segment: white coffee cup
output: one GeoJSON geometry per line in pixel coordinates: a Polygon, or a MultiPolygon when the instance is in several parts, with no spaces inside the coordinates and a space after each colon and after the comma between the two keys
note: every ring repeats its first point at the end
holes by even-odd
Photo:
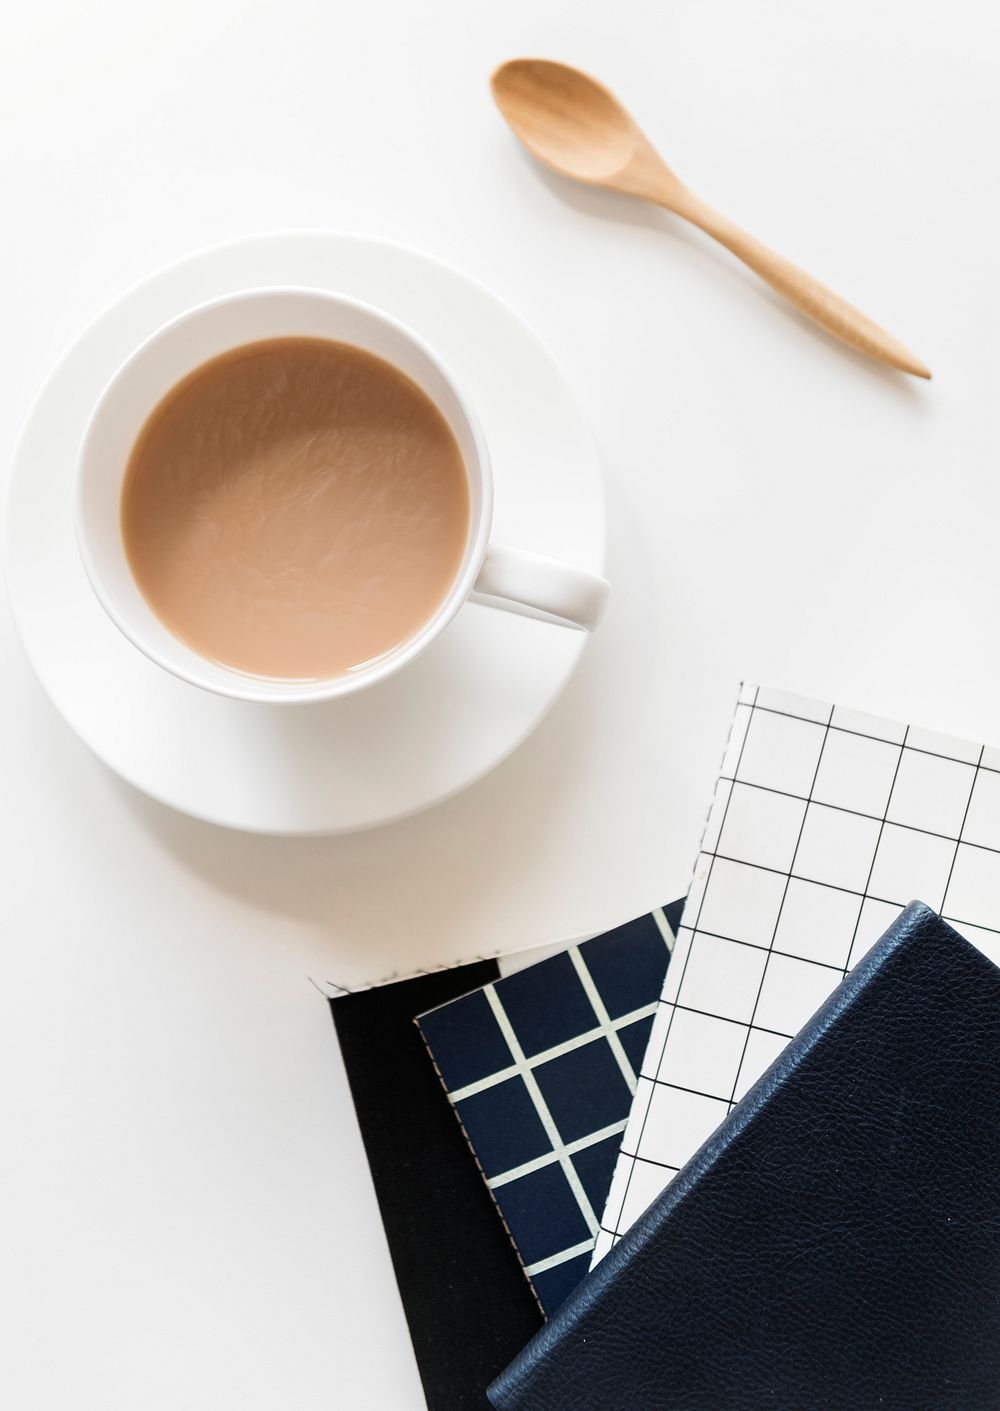
{"type": "Polygon", "coordinates": [[[591,572],[489,541],[493,506],[493,486],[489,452],[476,414],[454,377],[418,334],[374,307],[327,291],[304,288],[263,288],[217,298],[182,314],[148,338],[115,373],[92,413],[82,441],[77,477],[76,532],[84,567],[100,603],[125,636],[150,659],[187,682],[225,696],[255,702],[288,703],[328,700],[359,691],[402,669],[433,643],[468,599],[585,630],[595,627],[608,593],[608,582],[591,572]],[[264,339],[291,336],[321,337],[352,344],[390,361],[428,394],[446,418],[461,451],[469,483],[470,523],[462,564],[444,601],[416,634],[370,666],[332,679],[301,681],[246,674],[203,657],[172,634],[151,609],[135,581],[126,556],[119,517],[122,482],[132,448],[148,416],[166,393],[195,368],[230,349],[264,339]]]}

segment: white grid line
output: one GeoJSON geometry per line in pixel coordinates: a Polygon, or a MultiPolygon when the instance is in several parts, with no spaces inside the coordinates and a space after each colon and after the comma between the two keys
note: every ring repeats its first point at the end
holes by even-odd
{"type": "Polygon", "coordinates": [[[598,1143],[623,1132],[627,1124],[627,1118],[561,1146],[558,1150],[553,1150],[487,1180],[487,1185],[494,1190],[556,1162],[563,1156],[572,1156],[598,1143]]]}
{"type": "MultiPolygon", "coordinates": [[[[604,1025],[599,1025],[524,1060],[527,1066],[533,1069],[582,1047],[606,1035],[604,1025]]],[[[520,1065],[513,1064],[449,1093],[449,1097],[452,1103],[463,1101],[520,1074],[520,1065]]],[[[626,1014],[611,1022],[612,1029],[616,1031],[626,1027],[655,1013],[658,1006],[657,1000],[626,1014]]]]}
{"type": "Polygon", "coordinates": [[[591,1253],[592,1242],[588,1240],[525,1267],[525,1273],[529,1276],[537,1275],[577,1257],[591,1253]]]}
{"type": "Polygon", "coordinates": [[[669,953],[672,954],[676,939],[662,907],[654,907],[651,914],[660,932],[669,953]]]}
{"type": "Polygon", "coordinates": [[[540,1120],[578,1205],[592,1237],[596,1239],[599,1223],[573,1164],[567,1155],[558,1130],[504,1008],[493,985],[485,986],[484,992],[540,1120]]]}
{"type": "Polygon", "coordinates": [[[568,953],[571,962],[598,1020],[600,1031],[608,1044],[630,1092],[634,1095],[636,1088],[636,1076],[601,996],[578,947],[572,946],[568,953]]]}

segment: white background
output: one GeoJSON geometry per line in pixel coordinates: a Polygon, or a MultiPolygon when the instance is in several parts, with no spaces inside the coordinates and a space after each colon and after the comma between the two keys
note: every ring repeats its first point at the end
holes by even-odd
{"type": "Polygon", "coordinates": [[[270,227],[325,226],[380,234],[429,249],[496,287],[546,339],[590,413],[607,466],[614,605],[571,688],[538,734],[487,781],[434,813],[374,835],[303,843],[232,836],[152,806],[107,775],[56,717],[28,672],[5,616],[1,631],[3,965],[0,975],[0,1169],[2,1213],[0,1399],[14,1410],[419,1408],[421,1395],[325,1005],[304,977],[404,970],[417,939],[454,956],[592,932],[676,895],[686,886],[740,676],[997,742],[997,247],[1000,18],[988,4],[890,0],[743,4],[696,0],[507,0],[500,5],[402,0],[175,0],[170,6],[39,0],[10,12],[0,44],[0,190],[4,194],[0,457],[8,464],[18,428],[50,365],[83,324],[132,281],[199,246],[270,227]],[[486,79],[496,61],[522,52],[560,56],[602,74],[697,191],[881,321],[935,369],[930,387],[873,368],[792,315],[731,259],[663,214],[544,177],[520,153],[491,106],[486,79]]]}

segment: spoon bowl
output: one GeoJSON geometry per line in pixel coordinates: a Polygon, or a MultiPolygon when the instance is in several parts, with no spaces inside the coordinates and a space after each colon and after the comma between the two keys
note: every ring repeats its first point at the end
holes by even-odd
{"type": "Polygon", "coordinates": [[[514,132],[534,155],[554,171],[588,184],[606,185],[628,165],[642,136],[629,114],[600,82],[572,67],[543,59],[517,59],[499,66],[490,80],[495,101],[514,132]]]}

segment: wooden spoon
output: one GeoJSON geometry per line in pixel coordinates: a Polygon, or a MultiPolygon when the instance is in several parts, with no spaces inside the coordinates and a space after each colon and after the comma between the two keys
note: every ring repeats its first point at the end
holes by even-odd
{"type": "Polygon", "coordinates": [[[726,247],[801,311],[846,343],[877,360],[918,377],[931,378],[928,368],[889,334],[819,282],[767,248],[699,200],[668,167],[615,96],[593,78],[569,66],[540,59],[516,59],[499,66],[491,80],[497,106],[517,136],[537,158],[558,173],[576,180],[647,199],[690,221],[726,247]]]}

